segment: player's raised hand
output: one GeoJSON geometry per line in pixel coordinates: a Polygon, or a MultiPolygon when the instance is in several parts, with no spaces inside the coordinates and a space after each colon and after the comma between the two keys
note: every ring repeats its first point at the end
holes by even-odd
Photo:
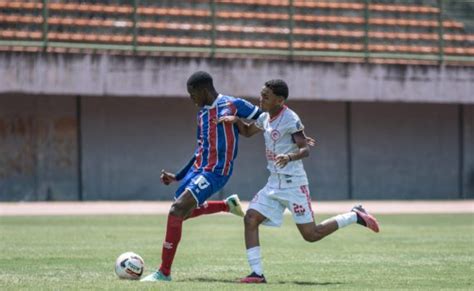
{"type": "Polygon", "coordinates": [[[161,173],[160,178],[161,182],[165,185],[168,185],[175,181],[176,181],[176,179],[175,175],[169,172],[167,172],[164,170],[162,170],[161,173]]]}
{"type": "Polygon", "coordinates": [[[238,117],[233,115],[228,115],[230,116],[223,116],[218,119],[218,123],[223,123],[221,122],[230,123],[236,123],[239,119],[238,117]]]}
{"type": "Polygon", "coordinates": [[[315,139],[311,137],[305,136],[306,141],[308,145],[314,147],[312,146],[316,146],[317,143],[315,139]]]}
{"type": "Polygon", "coordinates": [[[305,138],[306,142],[308,145],[309,146],[316,146],[316,144],[317,144],[315,139],[311,137],[307,136],[305,132],[303,132],[303,134],[305,138]]]}
{"type": "Polygon", "coordinates": [[[285,154],[280,154],[276,156],[275,159],[276,166],[282,168],[286,166],[290,160],[289,155],[285,154]]]}

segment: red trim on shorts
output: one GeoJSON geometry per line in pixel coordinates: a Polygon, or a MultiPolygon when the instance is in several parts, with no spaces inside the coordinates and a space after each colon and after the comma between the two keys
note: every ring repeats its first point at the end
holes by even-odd
{"type": "Polygon", "coordinates": [[[307,202],[312,215],[314,216],[314,213],[312,209],[311,199],[308,187],[306,186],[308,185],[304,185],[300,187],[301,192],[305,194],[307,199],[307,202]]]}

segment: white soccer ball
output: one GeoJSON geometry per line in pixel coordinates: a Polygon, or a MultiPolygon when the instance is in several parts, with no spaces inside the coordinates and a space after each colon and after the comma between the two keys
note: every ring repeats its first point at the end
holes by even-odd
{"type": "Polygon", "coordinates": [[[143,273],[145,266],[144,260],[137,254],[133,252],[127,252],[120,255],[117,259],[115,265],[115,272],[119,278],[124,279],[136,280],[140,278],[143,273]]]}

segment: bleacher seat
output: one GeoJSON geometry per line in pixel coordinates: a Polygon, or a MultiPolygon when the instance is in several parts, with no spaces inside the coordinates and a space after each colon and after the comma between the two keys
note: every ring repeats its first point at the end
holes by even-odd
{"type": "MultiPolygon", "coordinates": [[[[367,6],[361,2],[349,2],[293,1],[293,14],[289,13],[289,1],[235,0],[216,0],[215,16],[209,7],[209,1],[181,1],[167,2],[161,6],[159,1],[152,1],[137,7],[136,37],[132,37],[135,24],[133,17],[134,7],[128,4],[90,4],[74,1],[67,3],[51,1],[48,5],[48,35],[43,35],[42,1],[10,1],[0,0],[0,35],[3,40],[42,40],[46,38],[49,42],[131,45],[135,41],[137,45],[154,46],[200,47],[291,50],[295,52],[302,51],[365,52],[366,48],[371,53],[401,53],[437,55],[440,51],[439,42],[439,23],[437,19],[440,12],[437,7],[418,5],[386,4],[374,3],[367,6]],[[369,31],[365,32],[366,19],[364,15],[366,8],[371,14],[368,20],[369,31]],[[213,28],[216,33],[212,35],[213,28]]],[[[466,31],[464,23],[455,19],[443,19],[443,54],[450,55],[474,56],[474,36],[466,31]]]]}

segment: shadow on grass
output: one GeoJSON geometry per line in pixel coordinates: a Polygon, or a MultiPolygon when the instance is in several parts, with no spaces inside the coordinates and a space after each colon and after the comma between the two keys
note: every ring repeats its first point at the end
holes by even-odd
{"type": "Polygon", "coordinates": [[[316,286],[320,286],[337,285],[342,285],[345,283],[339,282],[323,282],[305,281],[292,281],[288,282],[282,281],[280,281],[274,284],[294,284],[299,285],[316,286]]]}
{"type": "MultiPolygon", "coordinates": [[[[267,283],[267,285],[286,284],[304,285],[307,286],[321,286],[338,285],[342,285],[345,283],[341,282],[327,282],[305,281],[285,281],[271,282],[271,281],[267,283]]],[[[231,280],[227,279],[226,279],[204,278],[194,278],[190,279],[181,280],[179,281],[186,282],[191,282],[222,283],[228,283],[243,284],[237,281],[240,279],[231,280]]]]}

